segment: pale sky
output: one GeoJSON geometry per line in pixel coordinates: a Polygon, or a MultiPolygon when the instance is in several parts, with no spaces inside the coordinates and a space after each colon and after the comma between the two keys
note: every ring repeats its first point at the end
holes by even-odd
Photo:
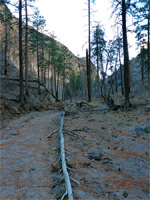
{"type": "MultiPolygon", "coordinates": [[[[85,52],[87,47],[88,37],[88,29],[87,4],[88,0],[37,0],[36,5],[40,11],[40,15],[44,16],[47,25],[46,28],[50,33],[54,32],[54,34],[57,38],[57,40],[69,48],[71,52],[77,56],[79,54],[80,57],[85,57],[85,52]]],[[[114,22],[113,18],[110,17],[112,10],[110,0],[95,0],[95,4],[91,3],[92,12],[91,21],[91,26],[96,26],[95,22],[100,22],[105,30],[105,36],[107,41],[114,38],[114,33],[111,26],[114,22]]],[[[128,43],[133,46],[129,50],[129,54],[130,58],[137,56],[136,44],[135,35],[128,32],[128,43]]]]}
{"type": "MultiPolygon", "coordinates": [[[[59,41],[70,49],[75,55],[79,54],[81,57],[85,55],[85,51],[87,47],[86,44],[83,49],[83,45],[87,42],[88,32],[88,28],[87,7],[87,3],[86,5],[87,0],[38,0],[37,5],[40,11],[40,14],[43,15],[46,20],[47,26],[48,31],[53,32],[57,36],[57,40],[59,41]]],[[[94,26],[95,25],[94,21],[100,21],[104,26],[106,32],[106,36],[107,40],[112,39],[114,37],[112,29],[111,30],[112,19],[110,19],[111,10],[110,6],[110,0],[96,0],[96,5],[92,4],[93,11],[97,11],[98,12],[93,12],[91,19],[91,21],[93,21],[92,25],[94,26]]],[[[129,38],[129,43],[133,43],[130,45],[134,45],[134,47],[131,49],[129,51],[130,58],[135,57],[137,53],[135,50],[136,46],[135,46],[135,42],[134,35],[130,33],[129,38]]]]}

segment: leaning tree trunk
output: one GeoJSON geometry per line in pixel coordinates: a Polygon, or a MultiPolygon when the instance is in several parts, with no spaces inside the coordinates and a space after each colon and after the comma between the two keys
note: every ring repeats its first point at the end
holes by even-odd
{"type": "Polygon", "coordinates": [[[19,68],[20,72],[19,70],[20,78],[20,101],[21,105],[24,105],[24,93],[23,78],[23,67],[22,52],[22,0],[19,0],[19,68]]]}
{"type": "Polygon", "coordinates": [[[130,90],[130,70],[129,57],[128,50],[127,35],[126,20],[126,5],[125,0],[122,0],[122,21],[123,37],[123,41],[124,57],[124,74],[125,96],[125,105],[128,107],[130,104],[129,96],[130,90]]]}

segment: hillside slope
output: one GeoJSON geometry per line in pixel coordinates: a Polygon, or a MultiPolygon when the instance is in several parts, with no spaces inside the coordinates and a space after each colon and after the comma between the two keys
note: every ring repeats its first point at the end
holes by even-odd
{"type": "MultiPolygon", "coordinates": [[[[18,23],[18,19],[15,17],[13,15],[8,8],[4,3],[0,2],[0,77],[1,103],[0,107],[2,115],[5,119],[5,113],[7,117],[9,112],[11,116],[12,115],[18,114],[25,112],[20,108],[19,104],[19,40],[18,23]],[[7,74],[5,74],[5,69],[7,66],[7,74]]],[[[56,100],[50,94],[45,91],[44,87],[40,87],[41,92],[39,96],[38,92],[37,73],[38,69],[37,66],[36,47],[35,42],[37,31],[33,27],[29,26],[29,77],[29,89],[30,97],[25,96],[25,100],[28,105],[28,110],[36,109],[37,110],[41,109],[45,105],[46,110],[50,102],[54,102],[56,100]]],[[[69,65],[66,71],[65,80],[66,84],[69,83],[69,79],[72,74],[79,75],[79,65],[81,69],[85,69],[86,62],[84,58],[79,58],[74,55],[69,49],[62,44],[51,37],[39,32],[39,37],[46,42],[45,43],[46,49],[49,44],[49,49],[51,49],[53,44],[54,43],[58,52],[62,51],[62,49],[65,49],[65,54],[69,56],[69,65]]],[[[52,56],[52,51],[50,55],[48,53],[50,50],[44,49],[45,62],[40,63],[40,80],[42,83],[42,71],[44,67],[45,79],[45,85],[55,96],[54,79],[54,64],[50,63],[46,65],[50,59],[49,56],[53,57],[52,56]]],[[[56,80],[58,92],[58,98],[62,101],[63,91],[63,82],[64,80],[62,72],[59,72],[60,70],[56,68],[56,80]]],[[[25,80],[25,66],[24,37],[24,31],[25,23],[23,23],[23,54],[24,76],[25,80]]],[[[42,50],[41,48],[39,53],[41,56],[42,50]]]]}
{"type": "MultiPolygon", "coordinates": [[[[131,103],[139,103],[143,101],[145,102],[145,99],[149,99],[150,98],[150,94],[148,90],[148,71],[145,65],[144,70],[144,83],[142,83],[141,66],[141,60],[139,55],[136,56],[138,57],[136,57],[131,60],[130,61],[130,97],[131,103]]],[[[113,76],[109,76],[107,80],[107,89],[111,88],[110,87],[111,81],[111,77],[114,82],[113,87],[113,95],[111,91],[111,96],[117,104],[118,103],[123,103],[124,101],[124,96],[122,95],[121,84],[121,75],[120,68],[119,68],[116,73],[117,83],[117,88],[118,90],[116,94],[115,86],[116,88],[115,77],[115,72],[111,75],[113,76]]],[[[124,78],[123,65],[122,67],[122,77],[124,83],[124,78]]]]}

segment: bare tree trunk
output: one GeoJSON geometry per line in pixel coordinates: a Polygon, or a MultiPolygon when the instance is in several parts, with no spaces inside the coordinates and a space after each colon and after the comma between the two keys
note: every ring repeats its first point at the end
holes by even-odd
{"type": "Polygon", "coordinates": [[[88,55],[89,53],[88,57],[89,61],[88,62],[88,70],[89,68],[88,75],[88,101],[91,102],[91,42],[90,38],[91,26],[90,21],[91,23],[90,18],[90,0],[88,0],[88,18],[89,32],[89,42],[88,40],[89,44],[89,50],[88,55]]]}
{"type": "MultiPolygon", "coordinates": [[[[72,101],[72,86],[71,81],[69,83],[70,88],[69,89],[70,100],[72,101]]],[[[71,80],[71,73],[70,75],[70,80],[71,80]]]]}
{"type": "Polygon", "coordinates": [[[19,0],[19,66],[20,72],[19,70],[20,76],[20,101],[21,105],[24,105],[24,93],[23,78],[23,68],[22,53],[22,0],[19,0]]]}
{"type": "Polygon", "coordinates": [[[130,104],[129,96],[130,90],[130,68],[129,59],[128,48],[127,37],[126,22],[126,5],[125,0],[122,0],[122,21],[123,37],[123,41],[124,57],[124,75],[125,91],[125,105],[128,107],[130,104]]]}
{"type": "Polygon", "coordinates": [[[63,82],[62,95],[62,100],[65,101],[65,70],[64,68],[63,77],[63,82]]]}
{"type": "Polygon", "coordinates": [[[50,65],[48,65],[48,79],[47,84],[48,82],[47,86],[48,84],[47,88],[49,89],[50,75],[49,77],[50,69],[50,65]]]}
{"type": "Polygon", "coordinates": [[[83,89],[82,76],[80,62],[78,57],[78,65],[80,76],[81,86],[81,90],[82,100],[83,98],[83,89]]]}
{"type": "Polygon", "coordinates": [[[44,82],[44,51],[43,40],[43,36],[42,39],[42,66],[41,70],[42,78],[42,82],[44,82]]]}
{"type": "Polygon", "coordinates": [[[64,199],[64,197],[67,193],[68,194],[68,198],[69,200],[73,200],[72,187],[71,188],[70,178],[67,170],[66,159],[65,155],[64,140],[63,132],[64,120],[65,112],[63,112],[61,118],[61,122],[59,131],[60,137],[60,144],[61,158],[62,164],[63,174],[65,179],[66,191],[62,198],[60,199],[64,199]]]}
{"type": "Polygon", "coordinates": [[[88,93],[88,101],[91,102],[91,92],[90,89],[91,91],[90,86],[90,74],[89,63],[89,59],[88,50],[86,50],[86,60],[87,74],[87,79],[88,93]]]}
{"type": "Polygon", "coordinates": [[[56,97],[56,92],[57,88],[56,83],[56,69],[55,64],[53,65],[54,69],[54,89],[55,95],[56,97]]]}
{"type": "Polygon", "coordinates": [[[144,84],[144,61],[142,53],[142,48],[141,51],[141,73],[142,85],[144,84]]]}
{"type": "MultiPolygon", "coordinates": [[[[48,65],[48,88],[49,90],[50,80],[50,63],[48,65]]],[[[48,53],[48,58],[47,58],[49,62],[50,62],[50,49],[48,53]]]]}
{"type": "Polygon", "coordinates": [[[96,43],[97,49],[97,53],[96,58],[97,56],[97,84],[98,96],[100,96],[100,84],[99,71],[99,55],[98,48],[99,50],[98,43],[98,38],[97,36],[96,41],[97,45],[96,43]]]}
{"type": "Polygon", "coordinates": [[[119,42],[118,47],[119,45],[118,50],[119,56],[120,70],[121,81],[121,85],[122,95],[124,95],[123,82],[122,69],[121,59],[120,50],[120,41],[118,39],[119,42]]]}
{"type": "Polygon", "coordinates": [[[149,8],[148,21],[148,87],[150,91],[150,0],[149,1],[149,8]]]}
{"type": "Polygon", "coordinates": [[[8,30],[7,19],[5,22],[5,72],[4,70],[5,77],[7,74],[7,58],[8,44],[8,30]]]}
{"type": "Polygon", "coordinates": [[[40,96],[40,72],[39,59],[39,42],[38,29],[38,25],[37,27],[37,36],[36,41],[37,39],[36,43],[37,41],[37,62],[38,76],[38,92],[40,96]]]}
{"type": "Polygon", "coordinates": [[[57,82],[56,89],[56,96],[58,99],[59,91],[59,79],[60,75],[58,74],[57,82]]]}
{"type": "Polygon", "coordinates": [[[83,84],[82,75],[82,71],[80,69],[80,76],[81,84],[81,88],[82,100],[84,95],[83,92],[83,84]]]}
{"type": "Polygon", "coordinates": [[[54,95],[54,79],[52,74],[51,79],[51,91],[54,95]]]}
{"type": "Polygon", "coordinates": [[[116,58],[115,69],[115,84],[116,94],[118,92],[118,88],[117,77],[117,71],[116,67],[118,58],[118,54],[116,58]]]}
{"type": "Polygon", "coordinates": [[[26,26],[25,41],[25,81],[26,95],[29,96],[28,80],[28,13],[27,4],[27,0],[25,0],[25,6],[26,20],[26,26]]]}

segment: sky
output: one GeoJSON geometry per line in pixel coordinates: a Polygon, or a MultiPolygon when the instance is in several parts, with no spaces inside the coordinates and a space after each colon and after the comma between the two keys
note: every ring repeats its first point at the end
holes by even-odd
{"type": "MultiPolygon", "coordinates": [[[[49,31],[54,33],[57,38],[57,40],[66,46],[70,49],[72,53],[81,57],[85,57],[85,52],[87,47],[88,35],[88,29],[87,4],[87,0],[38,0],[37,5],[40,11],[40,14],[43,15],[46,20],[46,25],[47,23],[46,29],[49,31]]],[[[112,9],[111,8],[110,0],[96,0],[95,4],[91,3],[92,5],[92,11],[91,22],[92,22],[91,26],[95,26],[95,21],[100,22],[103,26],[105,30],[106,34],[106,40],[113,39],[114,35],[111,26],[114,23],[112,18],[110,17],[112,9]]],[[[136,43],[134,34],[130,34],[128,38],[128,42],[133,46],[129,50],[130,58],[135,57],[137,53],[136,48],[135,41],[136,43]]]]}
{"type": "MultiPolygon", "coordinates": [[[[40,15],[44,16],[46,23],[46,30],[47,30],[55,35],[57,40],[69,48],[70,51],[77,56],[81,57],[85,57],[86,52],[86,48],[88,48],[88,9],[87,11],[88,6],[87,4],[88,0],[37,0],[35,4],[38,8],[40,12],[40,15]]],[[[95,27],[97,21],[102,25],[105,30],[105,40],[107,41],[114,38],[114,32],[112,27],[111,27],[114,23],[114,19],[111,15],[112,10],[110,0],[95,0],[95,4],[91,3],[91,27],[95,27]]],[[[137,53],[136,46],[135,34],[128,33],[128,42],[131,47],[129,49],[129,53],[130,59],[136,57],[137,53]]],[[[127,22],[128,20],[130,26],[133,22],[127,18],[127,22]]]]}

